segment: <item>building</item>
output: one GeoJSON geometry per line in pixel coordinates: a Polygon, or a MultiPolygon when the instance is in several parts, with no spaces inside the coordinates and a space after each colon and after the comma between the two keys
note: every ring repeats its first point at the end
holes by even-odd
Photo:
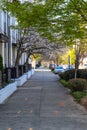
{"type": "MultiPolygon", "coordinates": [[[[15,18],[13,17],[9,17],[9,16],[8,12],[3,12],[1,9],[0,12],[0,54],[2,55],[3,61],[3,65],[6,69],[6,67],[10,67],[15,66],[15,61],[17,53],[17,44],[16,44],[18,40],[20,37],[20,35],[19,30],[16,30],[10,27],[11,26],[15,26],[17,23],[15,18]]],[[[25,63],[27,54],[25,53],[23,53],[21,58],[19,64],[23,65],[25,63]]]]}
{"type": "Polygon", "coordinates": [[[0,54],[2,55],[3,59],[3,63],[4,67],[8,67],[10,63],[9,64],[10,59],[9,55],[11,54],[9,54],[10,50],[10,17],[9,17],[7,12],[4,12],[0,10],[0,54]]]}

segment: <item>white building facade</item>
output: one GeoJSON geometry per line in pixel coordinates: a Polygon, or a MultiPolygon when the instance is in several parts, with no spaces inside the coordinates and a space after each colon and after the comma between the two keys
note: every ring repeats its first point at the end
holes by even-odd
{"type": "MultiPolygon", "coordinates": [[[[0,53],[3,59],[3,66],[6,67],[11,67],[15,66],[15,62],[17,53],[17,44],[16,44],[18,40],[19,36],[19,31],[15,29],[13,29],[9,26],[15,26],[17,23],[15,18],[13,17],[9,17],[8,12],[4,12],[0,10],[0,53]]],[[[26,53],[23,53],[21,58],[19,62],[20,65],[23,65],[25,63],[27,55],[26,53]]]]}
{"type": "Polygon", "coordinates": [[[9,65],[9,60],[10,60],[9,56],[10,42],[9,35],[10,37],[10,17],[9,17],[7,12],[0,11],[0,54],[2,55],[3,59],[3,65],[6,67],[10,66],[9,65]]]}

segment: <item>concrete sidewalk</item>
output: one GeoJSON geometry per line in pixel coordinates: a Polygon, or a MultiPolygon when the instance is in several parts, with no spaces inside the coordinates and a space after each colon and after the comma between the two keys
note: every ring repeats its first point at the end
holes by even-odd
{"type": "Polygon", "coordinates": [[[17,90],[4,104],[0,105],[0,130],[87,130],[87,111],[82,107],[74,102],[67,89],[65,88],[59,83],[57,74],[55,75],[49,71],[38,71],[40,72],[35,72],[35,73],[23,86],[18,88],[18,92],[17,90]]]}

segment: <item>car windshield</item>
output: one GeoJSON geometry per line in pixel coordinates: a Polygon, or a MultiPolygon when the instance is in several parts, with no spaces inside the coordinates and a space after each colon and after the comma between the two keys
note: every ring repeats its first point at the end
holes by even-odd
{"type": "Polygon", "coordinates": [[[84,64],[84,66],[87,66],[87,64],[84,64]]]}
{"type": "Polygon", "coordinates": [[[57,66],[56,69],[63,69],[63,67],[61,66],[57,66]]]}

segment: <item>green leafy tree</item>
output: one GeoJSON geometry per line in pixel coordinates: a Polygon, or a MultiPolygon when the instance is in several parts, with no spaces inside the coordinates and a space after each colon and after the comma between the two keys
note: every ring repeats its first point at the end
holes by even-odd
{"type": "Polygon", "coordinates": [[[70,64],[75,64],[76,55],[75,54],[75,50],[74,49],[70,49],[70,50],[63,54],[59,56],[59,60],[58,60],[60,64],[68,64],[68,57],[70,57],[70,64]]]}
{"type": "MultiPolygon", "coordinates": [[[[67,45],[75,44],[75,40],[78,39],[82,40],[86,39],[87,33],[86,27],[87,25],[87,1],[83,0],[49,0],[45,1],[41,0],[37,0],[31,3],[32,2],[27,2],[21,3],[20,1],[16,0],[12,2],[7,2],[3,0],[2,6],[4,10],[6,10],[10,12],[12,16],[16,17],[16,18],[18,22],[18,27],[23,28],[33,28],[40,33],[41,36],[49,38],[52,41],[56,41],[57,44],[66,45],[67,42],[67,45]]],[[[81,43],[83,45],[84,45],[82,41],[81,43]]]]}
{"type": "Polygon", "coordinates": [[[72,0],[68,1],[64,0],[48,0],[43,2],[43,0],[37,0],[34,2],[26,2],[22,3],[17,0],[16,0],[12,2],[7,2],[3,0],[3,9],[8,11],[12,13],[10,14],[17,18],[17,20],[19,24],[22,28],[31,27],[35,28],[36,30],[40,32],[40,34],[51,39],[52,40],[54,36],[57,41],[67,40],[68,41],[72,41],[78,38],[82,39],[85,35],[86,37],[86,32],[84,28],[87,24],[87,11],[86,13],[87,7],[87,2],[83,0],[76,0],[78,1],[72,0]]]}
{"type": "Polygon", "coordinates": [[[72,49],[68,52],[68,55],[70,55],[70,64],[75,64],[76,56],[75,51],[76,50],[72,49]]]}

